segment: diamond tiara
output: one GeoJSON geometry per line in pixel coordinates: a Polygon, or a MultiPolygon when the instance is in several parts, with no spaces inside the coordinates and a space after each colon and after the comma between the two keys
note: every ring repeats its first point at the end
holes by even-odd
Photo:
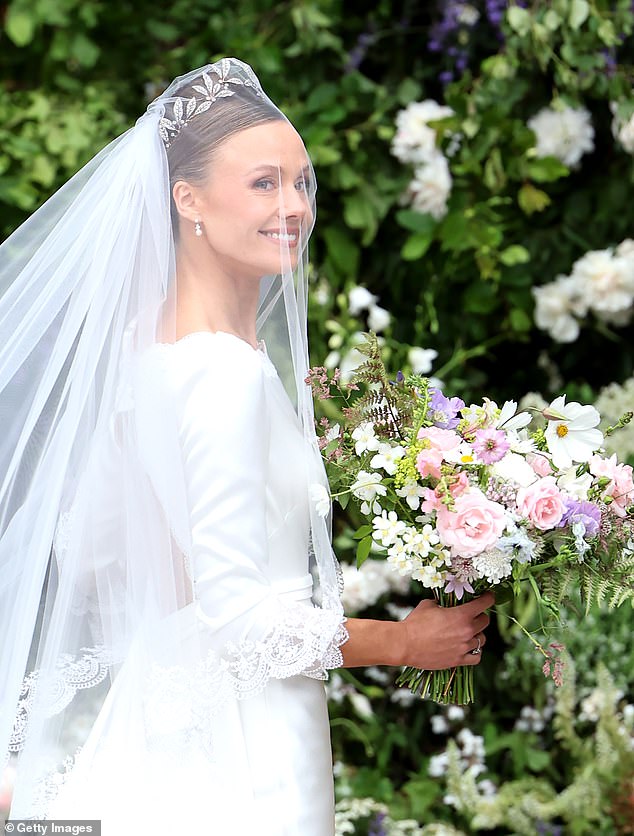
{"type": "Polygon", "coordinates": [[[225,58],[210,67],[208,71],[202,73],[201,78],[204,85],[192,85],[192,88],[200,94],[201,98],[195,95],[188,99],[177,96],[173,101],[173,119],[169,119],[164,116],[159,120],[159,133],[167,149],[184,127],[196,116],[207,111],[217,99],[232,96],[239,91],[231,89],[231,85],[245,88],[250,88],[259,96],[265,96],[256,76],[248,65],[240,63],[240,70],[244,74],[243,78],[231,74],[232,70],[231,60],[225,58]]]}

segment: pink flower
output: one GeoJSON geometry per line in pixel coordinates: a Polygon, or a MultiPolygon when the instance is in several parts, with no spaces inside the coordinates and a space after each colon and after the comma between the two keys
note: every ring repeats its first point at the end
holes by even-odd
{"type": "Polygon", "coordinates": [[[634,503],[634,486],[632,466],[619,463],[614,453],[610,458],[604,458],[599,455],[593,455],[589,462],[590,472],[596,477],[604,477],[611,480],[604,490],[603,496],[608,496],[612,498],[611,508],[619,517],[625,517],[627,508],[630,504],[634,503]]]}
{"type": "Polygon", "coordinates": [[[445,453],[456,448],[460,445],[461,439],[454,431],[433,427],[419,429],[417,439],[426,441],[429,446],[422,450],[417,457],[416,466],[422,477],[431,476],[438,479],[441,475],[440,467],[445,458],[445,453]]]}
{"type": "Polygon", "coordinates": [[[509,449],[510,445],[506,437],[505,433],[494,428],[484,428],[476,430],[473,448],[482,463],[487,464],[492,464],[500,460],[509,449]]]}
{"type": "Polygon", "coordinates": [[[455,499],[453,511],[444,506],[438,508],[436,525],[442,541],[447,546],[451,548],[453,554],[471,557],[493,547],[504,531],[506,520],[503,507],[485,497],[480,490],[474,489],[459,496],[455,499]]]}
{"type": "Polygon", "coordinates": [[[416,463],[416,467],[422,478],[429,476],[439,479],[441,475],[441,467],[443,460],[443,455],[442,451],[435,449],[423,449],[417,456],[416,463]]]}
{"type": "Polygon", "coordinates": [[[516,502],[518,510],[522,516],[527,517],[534,526],[541,530],[548,530],[557,526],[561,520],[566,509],[563,497],[557,485],[553,476],[547,476],[526,487],[520,488],[517,493],[516,502]]]}
{"type": "Polygon", "coordinates": [[[538,476],[543,477],[547,476],[553,473],[553,470],[547,457],[542,454],[529,453],[525,458],[533,470],[538,476]]]}

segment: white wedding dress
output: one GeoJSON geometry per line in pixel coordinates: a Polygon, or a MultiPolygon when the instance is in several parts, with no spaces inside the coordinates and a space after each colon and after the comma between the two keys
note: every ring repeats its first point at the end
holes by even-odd
{"type": "Polygon", "coordinates": [[[102,819],[103,836],[198,834],[213,836],[330,836],[334,833],[333,786],[329,728],[324,684],[327,669],[341,665],[340,646],[347,637],[341,614],[315,606],[311,600],[313,581],[309,569],[309,508],[310,460],[297,416],[263,346],[257,350],[232,334],[199,332],[170,345],[156,345],[143,360],[135,398],[148,401],[139,412],[160,470],[163,449],[152,439],[153,381],[158,373],[169,394],[177,423],[191,534],[187,568],[194,582],[194,599],[168,619],[154,637],[158,659],[147,660],[147,649],[131,648],[89,735],[47,813],[48,817],[102,819]]]}

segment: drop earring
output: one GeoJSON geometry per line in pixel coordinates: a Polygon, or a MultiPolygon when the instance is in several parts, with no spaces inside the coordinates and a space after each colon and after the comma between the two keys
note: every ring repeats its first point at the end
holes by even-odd
{"type": "Polygon", "coordinates": [[[202,229],[200,220],[196,218],[195,223],[195,234],[197,237],[201,237],[203,233],[202,234],[202,229]]]}

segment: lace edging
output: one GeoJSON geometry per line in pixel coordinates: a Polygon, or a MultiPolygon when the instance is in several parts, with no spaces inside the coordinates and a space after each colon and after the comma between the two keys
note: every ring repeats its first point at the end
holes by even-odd
{"type": "Polygon", "coordinates": [[[270,679],[283,679],[298,675],[320,680],[327,680],[327,670],[343,666],[343,658],[340,648],[349,638],[342,612],[291,604],[261,640],[227,644],[221,653],[212,650],[189,670],[179,665],[168,667],[153,664],[149,676],[145,708],[146,732],[150,739],[167,741],[175,736],[189,743],[196,739],[208,752],[212,747],[213,717],[229,699],[246,699],[262,693],[270,679]]]}

